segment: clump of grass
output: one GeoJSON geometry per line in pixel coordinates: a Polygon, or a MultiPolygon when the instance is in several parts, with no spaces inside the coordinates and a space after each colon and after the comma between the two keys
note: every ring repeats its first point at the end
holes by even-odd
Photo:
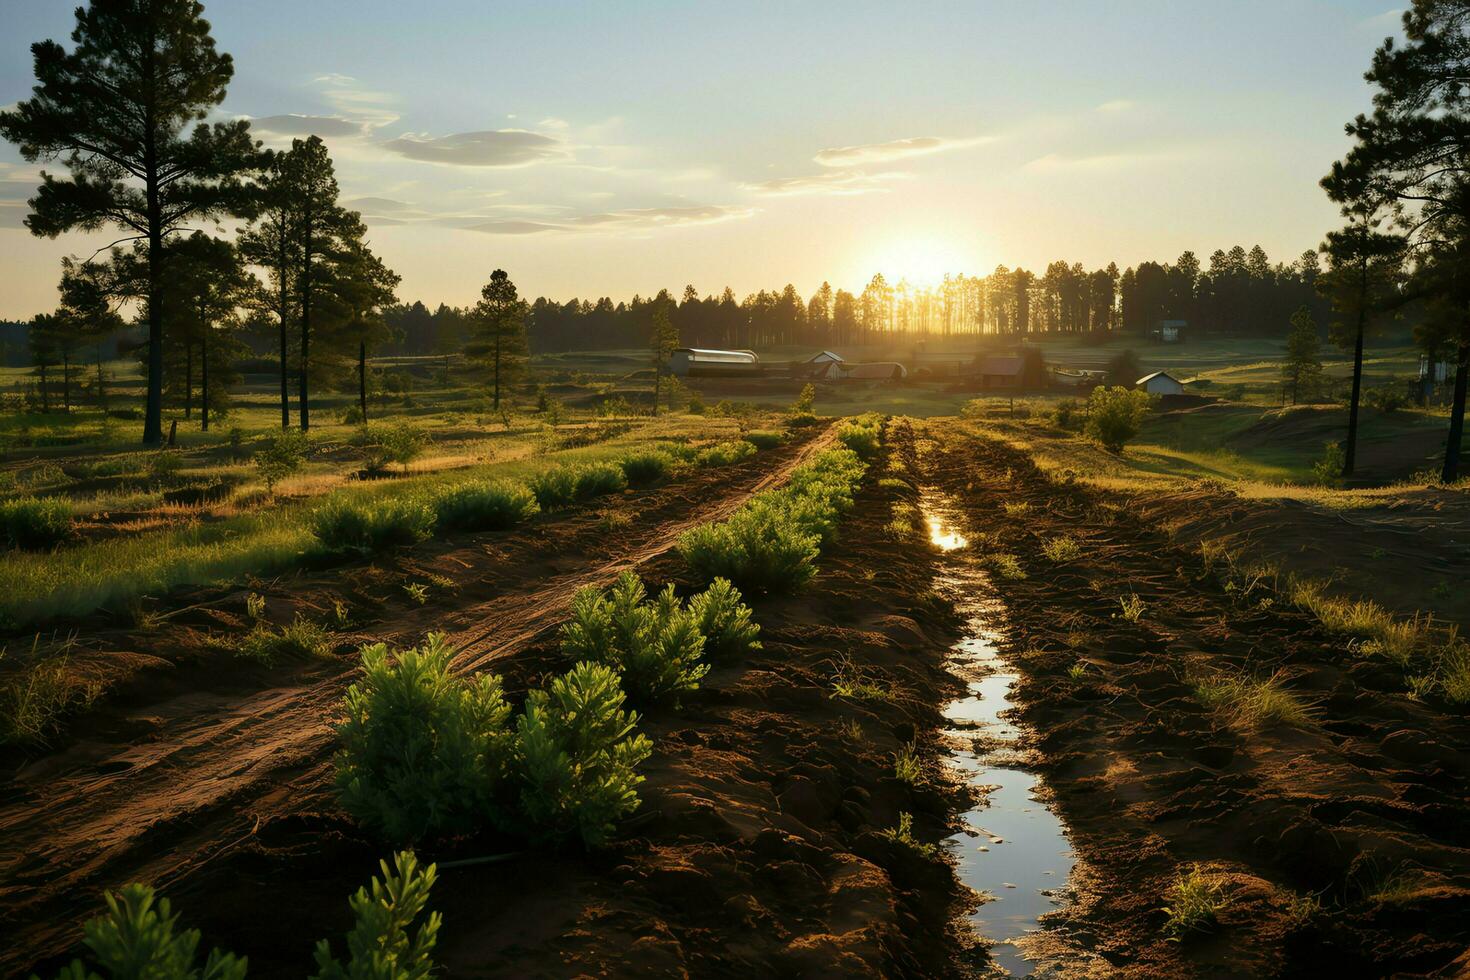
{"type": "Polygon", "coordinates": [[[1286,901],[1285,910],[1288,929],[1298,930],[1306,927],[1322,915],[1323,907],[1320,896],[1312,893],[1294,894],[1286,901]]]}
{"type": "Polygon", "coordinates": [[[439,527],[448,529],[471,530],[503,530],[522,522],[539,513],[540,507],[532,490],[523,484],[507,480],[473,481],[454,486],[437,496],[434,503],[439,527]]]}
{"type": "Polygon", "coordinates": [[[880,676],[859,666],[847,655],[838,658],[832,680],[832,696],[849,700],[884,702],[891,700],[894,696],[893,688],[880,676]]]}
{"type": "Polygon", "coordinates": [[[1003,505],[1004,512],[1009,516],[1014,517],[1020,517],[1025,515],[1030,511],[1031,507],[1030,503],[1026,502],[1008,502],[1003,505]]]}
{"type": "Polygon", "coordinates": [[[877,486],[882,489],[891,490],[902,492],[912,492],[914,489],[913,485],[904,479],[893,477],[884,477],[878,480],[877,486]]]}
{"type": "Polygon", "coordinates": [[[1217,879],[1195,864],[1187,871],[1179,874],[1169,892],[1169,904],[1162,908],[1167,917],[1162,930],[1169,941],[1179,942],[1193,934],[1210,931],[1218,922],[1218,914],[1228,905],[1222,886],[1217,879]]]}
{"type": "Polygon", "coordinates": [[[408,495],[370,499],[331,498],[311,514],[310,523],[314,535],[326,550],[341,553],[371,553],[395,546],[413,544],[428,538],[434,530],[437,515],[432,505],[420,495],[408,495]]]}
{"type": "Polygon", "coordinates": [[[1075,682],[1080,682],[1086,679],[1088,675],[1088,664],[1084,661],[1078,660],[1071,665],[1068,670],[1068,677],[1075,682]]]}
{"type": "Polygon", "coordinates": [[[419,582],[411,582],[403,584],[403,589],[411,601],[421,606],[426,604],[428,600],[430,592],[428,584],[419,582]]]}
{"type": "Polygon", "coordinates": [[[1195,695],[1202,705],[1225,716],[1231,723],[1243,728],[1256,729],[1279,725],[1306,727],[1312,723],[1311,711],[1297,696],[1284,688],[1276,675],[1262,680],[1242,675],[1219,674],[1215,676],[1198,680],[1194,684],[1195,695]]]}
{"type": "Polygon", "coordinates": [[[625,529],[632,524],[632,518],[625,512],[608,508],[597,511],[598,525],[602,530],[609,532],[625,529]]]}
{"type": "Polygon", "coordinates": [[[744,439],[757,449],[762,451],[777,447],[786,441],[787,437],[786,433],[778,430],[753,430],[745,434],[744,439]]]}
{"type": "Polygon", "coordinates": [[[541,510],[548,510],[573,504],[578,498],[578,474],[575,467],[562,465],[551,467],[538,472],[531,477],[528,486],[541,510]]]}
{"type": "Polygon", "coordinates": [[[1082,550],[1080,543],[1070,536],[1060,536],[1048,540],[1042,544],[1042,551],[1046,558],[1055,563],[1060,564],[1070,562],[1080,557],[1082,550]]]}
{"type": "MultiPolygon", "coordinates": [[[[67,656],[37,657],[34,643],[30,662],[0,680],[0,743],[27,746],[44,745],[68,713],[88,708],[101,694],[100,684],[78,678],[70,669],[67,656]]],[[[6,650],[0,647],[0,661],[6,656],[6,650]]]]}
{"type": "Polygon", "coordinates": [[[920,841],[913,836],[912,827],[913,820],[911,814],[907,812],[899,812],[897,826],[880,830],[879,835],[912,851],[921,857],[932,858],[937,854],[937,845],[920,841]]]}
{"type": "Polygon", "coordinates": [[[236,650],[236,654],[269,666],[283,660],[325,657],[331,653],[331,638],[325,629],[298,613],[291,624],[277,628],[260,621],[240,642],[236,650]]]}
{"type": "Polygon", "coordinates": [[[1137,622],[1141,620],[1147,608],[1144,600],[1134,592],[1128,595],[1119,597],[1120,611],[1122,618],[1130,622],[1137,622]]]}
{"type": "Polygon", "coordinates": [[[71,533],[71,510],[67,502],[59,498],[29,496],[0,502],[0,539],[7,547],[28,550],[47,550],[63,542],[71,533]]]}
{"type": "Polygon", "coordinates": [[[635,486],[648,486],[667,478],[675,466],[675,459],[670,453],[660,450],[646,450],[629,454],[621,460],[620,465],[629,484],[635,486]]]}
{"type": "Polygon", "coordinates": [[[698,454],[697,463],[701,466],[726,466],[742,461],[756,454],[757,450],[755,445],[745,440],[732,440],[709,447],[698,454]]]}
{"type": "Polygon", "coordinates": [[[983,563],[994,573],[1004,580],[1023,580],[1027,578],[1027,574],[1016,555],[1002,552],[987,554],[983,559],[983,563]]]}
{"type": "Polygon", "coordinates": [[[838,731],[843,741],[852,744],[863,744],[867,742],[866,732],[860,720],[856,718],[850,718],[838,724],[838,731]]]}
{"type": "Polygon", "coordinates": [[[923,518],[918,509],[912,504],[904,501],[895,501],[891,507],[892,519],[886,527],[887,533],[897,541],[903,542],[927,538],[927,529],[923,518]]]}
{"type": "Polygon", "coordinates": [[[922,764],[917,754],[915,743],[909,742],[900,747],[899,751],[892,754],[894,766],[894,775],[900,781],[910,785],[919,785],[923,780],[923,771],[922,764]]]}
{"type": "Polygon", "coordinates": [[[581,500],[621,492],[627,488],[628,482],[621,465],[609,462],[588,463],[576,468],[576,499],[581,500]]]}

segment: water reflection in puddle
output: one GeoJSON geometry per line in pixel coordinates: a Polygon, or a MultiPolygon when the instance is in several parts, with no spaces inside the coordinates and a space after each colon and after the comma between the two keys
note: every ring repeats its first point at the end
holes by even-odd
{"type": "Polygon", "coordinates": [[[952,527],[947,525],[942,518],[925,510],[925,517],[928,527],[930,540],[933,545],[946,552],[966,547],[969,543],[967,538],[952,527]]]}
{"type": "MultiPolygon", "coordinates": [[[[966,619],[966,636],[951,650],[950,663],[955,672],[971,677],[966,696],[949,703],[944,710],[955,746],[951,761],[972,784],[986,788],[986,804],[963,815],[967,829],[945,841],[956,858],[960,877],[968,886],[994,897],[972,913],[971,922],[978,933],[995,943],[990,952],[995,964],[1014,976],[1029,976],[1035,968],[1017,943],[1038,929],[1039,917],[1061,906],[1058,896],[1075,862],[1060,819],[1036,797],[1046,790],[1038,775],[1007,762],[1007,748],[1018,741],[1022,731],[1001,717],[1011,706],[1009,690],[1017,677],[997,654],[994,627],[1001,614],[983,569],[969,562],[958,562],[935,583],[966,619]]],[[[925,513],[933,539],[942,549],[936,529],[965,540],[926,500],[925,513]]]]}

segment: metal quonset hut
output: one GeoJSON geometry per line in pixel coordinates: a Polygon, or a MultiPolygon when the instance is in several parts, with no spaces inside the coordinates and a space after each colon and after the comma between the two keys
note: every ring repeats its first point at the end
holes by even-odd
{"type": "Polygon", "coordinates": [[[681,348],[674,351],[670,360],[669,369],[676,376],[687,377],[752,376],[762,374],[762,366],[757,355],[751,350],[725,350],[681,348]]]}

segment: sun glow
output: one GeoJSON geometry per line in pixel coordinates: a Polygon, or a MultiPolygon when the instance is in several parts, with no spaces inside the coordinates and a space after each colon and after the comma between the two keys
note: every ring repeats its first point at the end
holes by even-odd
{"type": "Polygon", "coordinates": [[[940,284],[946,275],[973,274],[979,272],[972,254],[948,241],[936,238],[912,237],[893,239],[875,251],[867,264],[875,272],[881,272],[890,285],[905,279],[914,286],[930,287],[940,284]]]}

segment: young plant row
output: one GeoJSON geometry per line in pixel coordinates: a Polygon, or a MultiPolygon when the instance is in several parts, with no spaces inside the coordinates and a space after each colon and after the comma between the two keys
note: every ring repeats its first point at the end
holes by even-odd
{"type": "MultiPolygon", "coordinates": [[[[86,959],[75,959],[59,973],[60,980],[98,980],[101,976],[122,980],[240,980],[247,975],[248,959],[213,948],[199,964],[200,931],[179,929],[168,899],[156,899],[153,887],[134,883],[104,897],[107,911],[83,925],[86,959]]],[[[432,974],[434,967],[431,956],[442,921],[437,911],[424,915],[437,872],[436,866],[421,867],[412,851],[396,853],[393,868],[380,861],[382,875],[348,899],[355,923],[346,936],[346,961],[337,959],[328,940],[322,939],[315,949],[316,980],[347,980],[351,978],[392,978],[396,980],[422,980],[432,974]]]]}
{"type": "Polygon", "coordinates": [[[621,492],[631,486],[649,486],[670,476],[682,467],[728,465],[756,454],[755,445],[736,439],[701,450],[682,446],[637,450],[615,461],[557,465],[540,470],[524,481],[504,479],[461,482],[442,489],[368,498],[334,495],[316,509],[310,517],[311,530],[321,549],[333,553],[368,553],[425,540],[438,531],[478,531],[507,529],[539,513],[621,492]]]}
{"type": "MultiPolygon", "coordinates": [[[[748,594],[788,593],[806,583],[815,573],[815,562],[823,545],[832,541],[841,515],[851,508],[855,492],[867,468],[858,451],[845,446],[828,450],[794,471],[787,486],[756,495],[726,521],[694,528],[682,535],[676,548],[702,582],[724,577],[748,594]]],[[[838,438],[875,455],[879,427],[849,422],[839,430],[838,438]]]]}
{"type": "Polygon", "coordinates": [[[670,703],[697,687],[715,657],[734,659],[758,647],[758,629],[737,590],[722,580],[683,604],[670,585],[650,601],[639,578],[627,571],[606,594],[592,587],[577,593],[560,642],[573,668],[527,695],[521,712],[515,715],[497,675],[457,676],[451,670],[452,651],[442,634],[430,634],[421,647],[392,656],[381,643],[362,650],[364,677],[347,692],[337,733],[336,784],[342,805],[365,829],[392,842],[405,842],[471,833],[485,827],[539,841],[577,837],[588,848],[605,843],[618,819],[639,806],[637,768],[653,750],[648,738],[636,732],[639,713],[623,708],[626,700],[643,709],[670,703]]]}

